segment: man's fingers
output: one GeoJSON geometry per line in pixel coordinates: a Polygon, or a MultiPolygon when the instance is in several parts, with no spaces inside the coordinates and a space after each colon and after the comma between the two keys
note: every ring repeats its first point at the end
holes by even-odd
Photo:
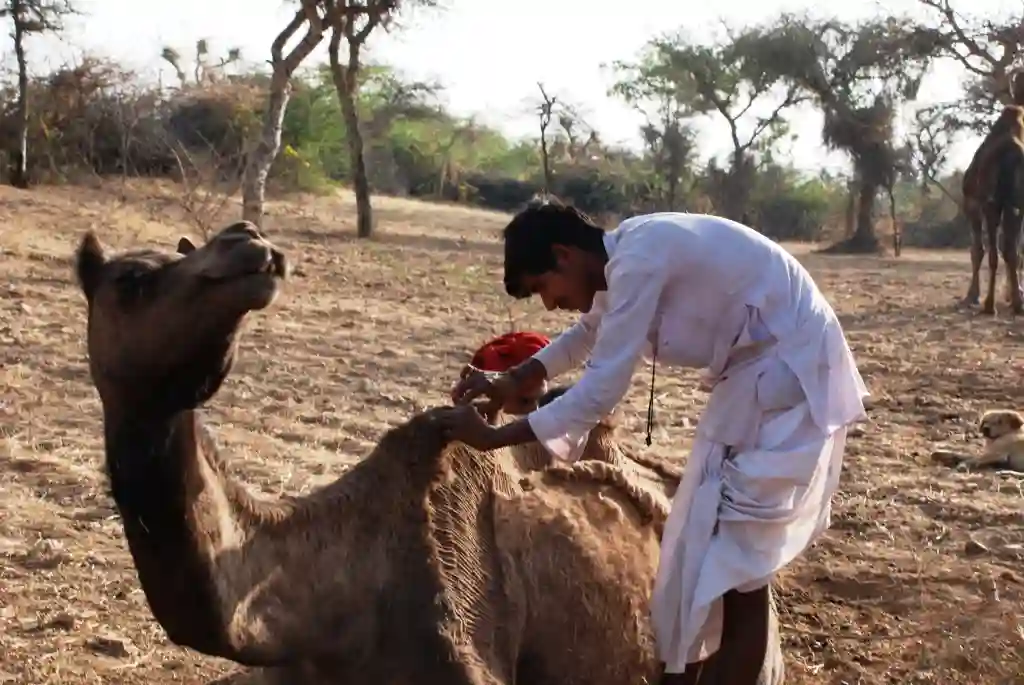
{"type": "Polygon", "coordinates": [[[484,394],[489,384],[484,381],[471,384],[467,384],[455,400],[456,404],[464,405],[470,403],[477,398],[484,394]]]}
{"type": "Polygon", "coordinates": [[[467,393],[471,393],[471,399],[478,396],[489,385],[489,381],[484,373],[471,365],[466,364],[460,373],[460,379],[452,389],[451,396],[453,403],[462,404],[467,401],[465,397],[467,393]]]}
{"type": "Polygon", "coordinates": [[[473,375],[463,376],[453,387],[451,394],[453,403],[459,402],[459,400],[467,390],[472,387],[478,377],[473,375]]]}

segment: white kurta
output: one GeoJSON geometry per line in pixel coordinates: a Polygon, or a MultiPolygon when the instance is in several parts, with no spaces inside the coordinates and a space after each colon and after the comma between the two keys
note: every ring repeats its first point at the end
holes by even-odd
{"type": "Polygon", "coordinates": [[[586,361],[585,374],[567,393],[527,417],[535,434],[555,458],[572,461],[581,456],[589,430],[623,399],[640,358],[655,352],[659,365],[705,368],[712,390],[664,534],[652,605],[652,617],[661,658],[670,673],[682,673],[687,663],[705,658],[719,648],[722,595],[731,589],[750,590],[765,584],[828,527],[830,502],[838,482],[847,426],[865,417],[863,400],[868,394],[834,312],[802,265],[780,246],[747,227],[716,216],[662,213],[631,218],[606,235],[608,290],[597,295],[592,310],[536,355],[551,379],[586,361]]]}

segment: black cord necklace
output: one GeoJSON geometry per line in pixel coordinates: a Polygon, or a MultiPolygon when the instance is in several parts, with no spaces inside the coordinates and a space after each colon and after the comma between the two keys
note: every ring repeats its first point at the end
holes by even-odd
{"type": "Polygon", "coordinates": [[[657,354],[657,345],[653,349],[651,368],[651,377],[649,393],[649,400],[647,414],[646,435],[645,444],[650,447],[652,443],[652,434],[654,422],[654,411],[655,389],[657,354]]]}

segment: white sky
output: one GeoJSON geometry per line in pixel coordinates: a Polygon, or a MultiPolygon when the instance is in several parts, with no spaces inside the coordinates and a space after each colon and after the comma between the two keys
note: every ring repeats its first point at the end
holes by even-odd
{"type": "MultiPolygon", "coordinates": [[[[529,111],[537,96],[537,82],[542,80],[549,91],[576,105],[606,141],[637,144],[640,116],[606,93],[613,80],[600,64],[632,59],[652,35],[685,27],[693,35],[716,31],[720,20],[738,26],[768,19],[782,11],[798,11],[813,5],[809,0],[725,0],[722,5],[669,0],[629,0],[629,14],[620,14],[623,4],[593,0],[445,0],[444,10],[421,10],[407,16],[404,29],[371,39],[371,58],[393,65],[412,78],[437,78],[447,87],[446,103],[458,114],[472,114],[512,135],[533,134],[536,123],[529,111]]],[[[155,76],[162,68],[158,53],[168,44],[189,55],[197,38],[208,38],[214,55],[238,45],[244,58],[255,63],[269,58],[269,45],[293,11],[284,0],[77,0],[84,17],[72,21],[64,41],[36,38],[31,56],[34,72],[50,68],[86,52],[119,60],[125,65],[155,76]]],[[[792,118],[797,139],[783,148],[801,168],[847,168],[842,154],[827,154],[820,142],[820,117],[811,109],[792,118]]],[[[938,65],[922,89],[921,102],[956,98],[961,71],[952,64],[938,65]]],[[[957,8],[974,16],[1001,17],[1020,10],[1020,0],[960,0],[957,8]]],[[[699,130],[702,156],[725,154],[731,147],[724,124],[712,119],[699,130]]],[[[879,4],[871,0],[845,0],[834,11],[849,19],[879,14],[879,4]]],[[[889,0],[883,4],[888,12],[920,12],[914,0],[889,0]]],[[[974,140],[958,146],[953,162],[966,166],[974,140]]],[[[324,59],[325,45],[313,54],[316,61],[324,59]]],[[[6,45],[1,54],[9,60],[11,50],[6,45]]]]}

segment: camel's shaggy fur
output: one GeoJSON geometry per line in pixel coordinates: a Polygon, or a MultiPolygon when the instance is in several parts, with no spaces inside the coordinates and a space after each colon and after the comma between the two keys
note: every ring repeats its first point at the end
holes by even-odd
{"type": "Polygon", "coordinates": [[[1021,273],[1020,238],[1024,225],[1024,72],[1018,72],[1010,77],[1010,91],[1013,103],[1005,107],[980,145],[964,174],[962,183],[963,209],[972,229],[972,278],[965,302],[977,305],[980,294],[980,267],[986,251],[986,236],[989,265],[989,277],[987,294],[982,307],[983,313],[995,313],[995,291],[1000,251],[1006,268],[1007,298],[1014,314],[1024,313],[1024,295],[1021,290],[1021,273]]]}
{"type": "MultiPolygon", "coordinates": [[[[511,468],[522,475],[520,486],[532,489],[539,482],[579,482],[615,488],[630,500],[641,516],[642,521],[652,523],[660,535],[681,476],[680,468],[658,458],[638,455],[621,445],[617,437],[617,416],[615,412],[607,416],[591,431],[580,460],[573,463],[556,463],[544,447],[538,443],[530,443],[510,448],[511,468]],[[543,477],[534,476],[535,472],[543,472],[543,477]]],[[[538,406],[544,406],[568,391],[568,386],[558,386],[549,390],[539,399],[538,406]]],[[[507,421],[512,413],[506,410],[497,419],[507,421]]]]}
{"type": "Polygon", "coordinates": [[[88,345],[91,374],[103,405],[107,472],[130,551],[151,611],[174,643],[265,670],[265,682],[311,685],[354,682],[567,685],[654,682],[658,672],[647,608],[658,557],[658,534],[622,487],[547,472],[526,492],[495,455],[479,454],[459,444],[445,446],[430,410],[385,433],[372,453],[333,483],[304,497],[269,503],[257,500],[225,474],[223,456],[201,422],[198,407],[214,396],[233,367],[240,325],[248,312],[270,306],[287,271],[285,257],[249,223],[230,225],[199,249],[183,239],[176,254],[142,250],[111,257],[92,233],[83,240],[76,257],[76,273],[88,304],[88,345]]]}
{"type": "MultiPolygon", "coordinates": [[[[681,477],[681,469],[676,465],[656,457],[637,454],[620,443],[617,436],[618,420],[616,412],[612,412],[601,421],[590,433],[581,461],[595,460],[619,466],[631,471],[637,470],[648,480],[665,489],[669,497],[673,495],[681,477]]],[[[512,451],[517,468],[524,472],[543,470],[553,465],[553,457],[538,442],[514,447],[512,451]]],[[[557,386],[547,391],[540,399],[538,406],[544,406],[569,390],[568,386],[557,386]]]]}

